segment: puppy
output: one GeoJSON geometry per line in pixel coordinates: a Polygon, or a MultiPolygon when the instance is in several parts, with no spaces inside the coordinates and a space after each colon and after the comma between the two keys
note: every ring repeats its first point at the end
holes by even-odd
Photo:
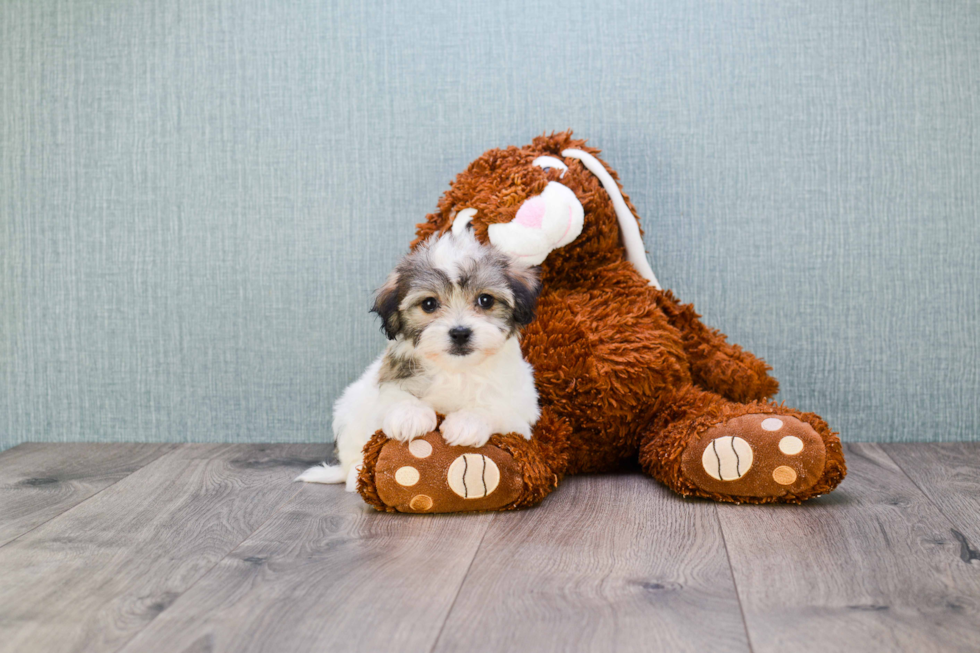
{"type": "Polygon", "coordinates": [[[531,366],[521,357],[519,330],[533,320],[535,305],[541,287],[535,269],[518,265],[512,258],[491,246],[481,245],[468,230],[460,231],[433,236],[402,260],[377,293],[372,311],[381,316],[382,329],[391,342],[360,379],[349,386],[335,404],[333,427],[340,466],[321,465],[307,470],[296,480],[324,483],[347,483],[347,490],[354,491],[364,445],[378,429],[394,440],[408,441],[436,429],[436,411],[446,416],[439,429],[448,445],[483,446],[494,433],[518,433],[528,439],[540,412],[531,366]]]}

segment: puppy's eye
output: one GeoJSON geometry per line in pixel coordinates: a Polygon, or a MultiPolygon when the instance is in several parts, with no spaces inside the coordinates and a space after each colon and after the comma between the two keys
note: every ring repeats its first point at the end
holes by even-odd
{"type": "Polygon", "coordinates": [[[484,309],[490,309],[494,305],[495,301],[494,297],[488,294],[482,294],[477,297],[477,302],[480,307],[484,309]]]}
{"type": "Polygon", "coordinates": [[[437,299],[430,297],[425,299],[421,303],[421,307],[424,312],[428,313],[432,313],[438,309],[439,303],[437,299]]]}

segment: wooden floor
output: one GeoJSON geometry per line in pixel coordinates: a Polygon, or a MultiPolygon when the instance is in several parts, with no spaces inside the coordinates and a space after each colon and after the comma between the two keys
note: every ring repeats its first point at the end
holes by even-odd
{"type": "Polygon", "coordinates": [[[980,444],[847,445],[850,474],[837,492],[800,506],[739,506],[681,499],[640,474],[571,478],[539,508],[519,512],[442,516],[402,516],[377,513],[339,487],[292,484],[294,475],[327,455],[327,445],[24,445],[0,454],[0,651],[242,652],[247,651],[747,651],[787,653],[849,651],[980,651],[980,444]]]}

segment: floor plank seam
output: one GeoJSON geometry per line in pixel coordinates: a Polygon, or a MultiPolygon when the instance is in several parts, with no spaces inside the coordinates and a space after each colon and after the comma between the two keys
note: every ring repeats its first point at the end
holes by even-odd
{"type": "Polygon", "coordinates": [[[489,531],[492,524],[496,519],[497,515],[493,514],[486,527],[477,546],[457,589],[449,608],[446,613],[438,633],[428,653],[433,653],[436,649],[451,615],[455,607],[463,587],[469,575],[475,561],[481,550],[486,536],[489,531]]]}
{"type": "Polygon", "coordinates": [[[212,572],[219,564],[235,552],[257,532],[267,524],[301,493],[304,488],[300,487],[291,495],[272,511],[268,518],[250,532],[237,544],[205,571],[178,595],[165,609],[161,611],[145,624],[113,652],[117,653],[126,649],[130,643],[155,621],[169,610],[185,595],[212,572]]]}
{"type": "Polygon", "coordinates": [[[729,566],[729,571],[739,608],[744,630],[746,635],[746,640],[749,652],[754,653],[754,648],[752,644],[748,623],[746,618],[741,596],[735,575],[724,527],[721,517],[718,512],[719,506],[713,505],[716,520],[721,536],[726,555],[726,559],[729,566]]]}
{"type": "Polygon", "coordinates": [[[37,524],[28,530],[21,533],[7,542],[0,543],[0,549],[18,540],[24,536],[51,522],[67,514],[85,504],[89,501],[126,479],[133,474],[156,462],[177,449],[171,449],[169,450],[164,450],[158,455],[144,464],[87,497],[46,520],[37,524]]]}
{"type": "MultiPolygon", "coordinates": [[[[921,486],[889,452],[887,448],[881,445],[885,443],[875,443],[878,448],[891,460],[902,473],[912,484],[927,500],[947,521],[950,527],[951,534],[959,543],[962,549],[970,551],[970,544],[961,531],[959,525],[944,509],[939,503],[935,501],[929,492],[921,486]]],[[[968,564],[972,564],[971,559],[963,559],[968,564]]]]}

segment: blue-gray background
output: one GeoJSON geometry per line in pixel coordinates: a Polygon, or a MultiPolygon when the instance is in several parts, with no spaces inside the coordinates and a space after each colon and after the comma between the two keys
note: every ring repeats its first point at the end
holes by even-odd
{"type": "Polygon", "coordinates": [[[643,216],[648,250],[658,277],[733,339],[769,360],[782,384],[781,400],[823,414],[846,440],[977,440],[980,417],[980,3],[951,1],[613,2],[339,2],[266,0],[6,0],[0,11],[0,449],[27,440],[318,441],[329,437],[330,404],[385,342],[368,312],[369,298],[455,174],[486,148],[526,142],[538,133],[570,127],[602,149],[643,216]]]}

